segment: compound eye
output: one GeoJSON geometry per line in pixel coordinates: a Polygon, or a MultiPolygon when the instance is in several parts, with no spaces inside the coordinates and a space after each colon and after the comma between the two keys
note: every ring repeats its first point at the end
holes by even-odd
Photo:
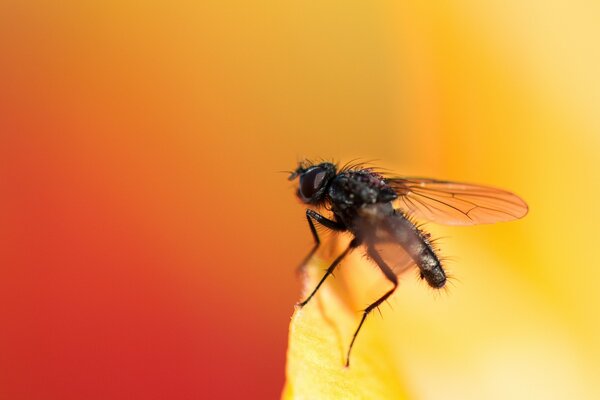
{"type": "Polygon", "coordinates": [[[301,196],[306,200],[308,200],[314,196],[321,186],[326,176],[326,172],[323,168],[316,168],[310,169],[300,176],[299,189],[301,196]]]}

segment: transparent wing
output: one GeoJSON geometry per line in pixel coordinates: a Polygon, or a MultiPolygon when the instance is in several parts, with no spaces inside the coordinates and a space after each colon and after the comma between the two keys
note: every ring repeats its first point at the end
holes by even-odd
{"type": "Polygon", "coordinates": [[[395,212],[390,204],[377,203],[369,205],[360,208],[356,217],[353,221],[353,230],[358,236],[362,238],[362,242],[367,251],[366,257],[372,258],[370,254],[370,249],[375,250],[379,256],[396,274],[400,274],[410,268],[416,265],[409,253],[409,248],[413,244],[406,237],[410,235],[414,229],[412,224],[399,214],[395,212]],[[403,241],[398,238],[405,238],[403,241]],[[406,247],[401,243],[405,243],[406,247]]]}
{"type": "MultiPolygon", "coordinates": [[[[407,251],[397,240],[387,224],[383,223],[376,228],[374,237],[369,238],[370,245],[377,251],[379,255],[390,268],[398,275],[399,275],[417,265],[407,252],[407,251]]],[[[387,218],[393,218],[396,216],[391,216],[387,218]]]]}
{"type": "Polygon", "coordinates": [[[420,218],[447,225],[470,225],[500,222],[518,219],[526,215],[528,211],[528,206],[520,197],[510,192],[500,189],[478,185],[422,178],[389,178],[385,181],[395,190],[399,197],[393,205],[418,219],[420,218]]]}

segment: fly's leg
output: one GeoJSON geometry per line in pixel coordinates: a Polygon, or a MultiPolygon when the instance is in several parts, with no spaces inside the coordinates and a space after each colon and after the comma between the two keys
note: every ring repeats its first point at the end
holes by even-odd
{"type": "Polygon", "coordinates": [[[368,314],[380,305],[390,296],[391,296],[398,286],[398,282],[396,274],[391,269],[384,261],[379,254],[373,247],[369,246],[367,250],[368,256],[374,261],[384,274],[389,281],[393,283],[394,287],[376,301],[367,307],[364,311],[360,322],[353,336],[347,353],[346,362],[346,367],[348,367],[350,362],[350,354],[356,338],[364,323],[368,314]]]}
{"type": "Polygon", "coordinates": [[[348,253],[355,248],[360,245],[360,241],[355,237],[350,243],[346,249],[337,257],[329,267],[326,272],[310,295],[303,301],[298,304],[299,307],[304,307],[311,299],[316,293],[321,286],[329,275],[331,275],[337,266],[348,253]]]}
{"type": "Polygon", "coordinates": [[[306,217],[312,234],[314,239],[315,243],[313,247],[310,251],[305,257],[297,268],[297,272],[300,273],[303,271],[308,262],[316,252],[320,245],[320,239],[318,233],[314,224],[313,220],[326,227],[334,231],[345,231],[346,227],[342,224],[332,220],[328,219],[315,211],[307,208],[306,213],[306,217]]]}

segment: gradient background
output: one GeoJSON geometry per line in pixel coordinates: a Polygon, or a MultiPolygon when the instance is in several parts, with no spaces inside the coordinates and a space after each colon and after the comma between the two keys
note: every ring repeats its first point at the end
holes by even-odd
{"type": "Polygon", "coordinates": [[[403,315],[413,339],[393,349],[418,398],[574,398],[599,398],[600,323],[598,317],[600,270],[597,259],[600,189],[597,161],[600,149],[600,4],[592,1],[468,1],[447,3],[401,2],[151,1],[55,2],[0,1],[0,397],[4,399],[116,399],[277,398],[283,386],[287,327],[300,288],[293,269],[311,245],[302,207],[294,200],[292,187],[278,171],[291,169],[302,156],[381,159],[380,166],[411,174],[492,184],[515,191],[531,204],[528,218],[515,223],[468,228],[432,228],[445,237],[443,252],[458,259],[450,266],[459,283],[449,296],[436,297],[423,288],[394,302],[418,315],[403,315]]]}

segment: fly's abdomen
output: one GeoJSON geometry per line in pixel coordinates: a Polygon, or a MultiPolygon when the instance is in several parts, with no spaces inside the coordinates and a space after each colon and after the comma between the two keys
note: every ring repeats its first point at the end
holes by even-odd
{"type": "Polygon", "coordinates": [[[421,272],[421,277],[425,279],[430,286],[434,288],[440,288],[444,286],[447,278],[444,270],[439,260],[431,248],[432,247],[428,244],[429,249],[423,250],[417,257],[421,260],[417,262],[421,272]]]}
{"type": "Polygon", "coordinates": [[[421,232],[412,222],[399,212],[395,212],[393,217],[387,219],[385,223],[389,232],[395,239],[405,250],[416,264],[420,270],[421,277],[426,280],[429,285],[434,288],[440,288],[444,286],[446,282],[446,275],[440,261],[426,235],[421,232]]]}

